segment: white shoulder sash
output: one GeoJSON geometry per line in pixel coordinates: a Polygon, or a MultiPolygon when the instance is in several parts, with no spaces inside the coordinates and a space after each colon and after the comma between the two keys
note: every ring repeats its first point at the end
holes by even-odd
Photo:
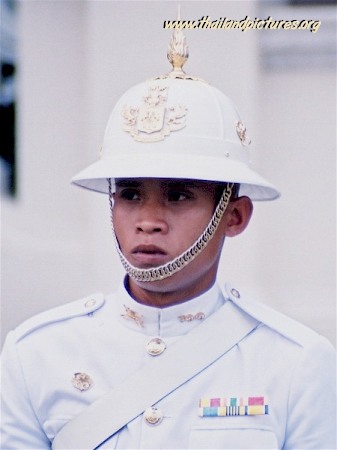
{"type": "Polygon", "coordinates": [[[196,376],[226,353],[258,326],[259,322],[241,310],[229,300],[220,309],[186,335],[167,348],[163,354],[148,361],[148,363],[102,397],[83,410],[83,412],[65,425],[56,436],[52,445],[52,450],[68,450],[72,449],[93,450],[98,448],[128,423],[143,413],[145,409],[155,404],[192,378],[196,376]],[[186,362],[186,355],[193,353],[193,357],[186,362]]]}

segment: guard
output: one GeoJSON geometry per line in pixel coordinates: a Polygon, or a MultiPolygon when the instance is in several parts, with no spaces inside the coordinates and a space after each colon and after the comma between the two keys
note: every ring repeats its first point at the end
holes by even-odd
{"type": "Polygon", "coordinates": [[[135,86],[125,93],[113,109],[106,129],[100,159],[72,179],[74,184],[107,195],[114,241],[126,274],[117,292],[105,297],[100,293],[33,317],[8,335],[3,353],[2,396],[2,449],[195,449],[335,449],[336,400],[335,389],[335,351],[327,340],[306,327],[249,298],[236,286],[219,287],[216,278],[221,251],[226,239],[244,231],[253,213],[253,200],[275,200],[279,195],[277,189],[251,169],[249,163],[249,134],[235,107],[223,93],[203,80],[185,73],[183,66],[189,54],[183,32],[175,30],[169,47],[168,58],[172,65],[171,72],[135,86]]]}

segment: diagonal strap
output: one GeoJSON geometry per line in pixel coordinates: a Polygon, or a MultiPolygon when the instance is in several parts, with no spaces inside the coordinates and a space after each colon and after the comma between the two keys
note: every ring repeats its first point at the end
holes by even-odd
{"type": "Polygon", "coordinates": [[[144,366],[133,374],[122,383],[109,391],[102,397],[83,410],[83,412],[65,425],[56,436],[52,445],[52,450],[68,450],[72,449],[91,450],[96,449],[132,420],[142,414],[146,408],[152,406],[197,375],[225,354],[258,326],[259,322],[242,311],[229,300],[218,311],[166,349],[164,353],[158,357],[152,359],[144,366]],[[186,359],[193,351],[193,358],[189,358],[186,365],[186,359]]]}

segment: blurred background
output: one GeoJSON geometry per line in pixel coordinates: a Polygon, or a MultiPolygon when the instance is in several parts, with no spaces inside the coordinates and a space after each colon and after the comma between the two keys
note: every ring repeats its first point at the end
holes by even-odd
{"type": "Polygon", "coordinates": [[[191,56],[184,68],[190,74],[203,78],[226,93],[237,105],[252,141],[251,154],[254,168],[281,190],[283,196],[276,202],[256,203],[252,223],[243,235],[226,241],[219,273],[220,282],[230,281],[237,288],[310,326],[336,344],[336,5],[330,1],[74,1],[50,0],[21,1],[1,0],[1,186],[2,217],[1,332],[2,342],[8,331],[33,314],[99,291],[108,294],[114,290],[122,278],[123,270],[116,255],[110,229],[108,200],[106,196],[89,192],[70,185],[70,178],[97,158],[109,113],[119,96],[132,85],[171,70],[165,54],[172,31],[163,29],[164,20],[175,19],[179,3],[183,20],[197,20],[204,16],[241,20],[247,17],[264,19],[321,20],[317,33],[306,30],[185,30],[191,56]]]}

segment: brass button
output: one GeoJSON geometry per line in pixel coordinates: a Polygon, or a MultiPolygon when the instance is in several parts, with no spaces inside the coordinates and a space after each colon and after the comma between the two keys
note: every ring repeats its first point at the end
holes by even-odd
{"type": "Polygon", "coordinates": [[[85,391],[89,389],[93,385],[93,381],[89,375],[85,373],[79,372],[78,372],[73,375],[71,382],[72,380],[72,385],[77,389],[81,391],[85,391]]]}
{"type": "Polygon", "coordinates": [[[240,297],[240,293],[237,289],[233,288],[231,289],[231,293],[235,298],[239,299],[240,297]]]}
{"type": "Polygon", "coordinates": [[[90,308],[96,304],[96,300],[94,299],[89,299],[91,300],[87,300],[84,305],[86,308],[90,308]]]}
{"type": "Polygon", "coordinates": [[[147,424],[151,426],[155,426],[160,424],[161,423],[163,419],[163,415],[162,411],[154,407],[149,407],[151,408],[147,408],[144,412],[144,419],[147,424]]]}
{"type": "Polygon", "coordinates": [[[160,338],[153,338],[147,343],[146,347],[146,351],[152,356],[157,356],[163,353],[166,348],[166,345],[164,341],[160,338]]]}

